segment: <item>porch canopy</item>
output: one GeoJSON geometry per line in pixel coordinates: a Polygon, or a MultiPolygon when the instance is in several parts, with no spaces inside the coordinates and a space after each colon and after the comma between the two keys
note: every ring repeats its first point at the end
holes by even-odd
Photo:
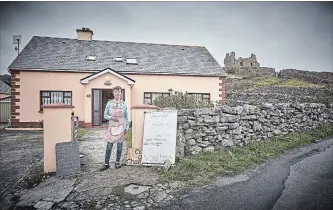
{"type": "MultiPolygon", "coordinates": [[[[86,126],[88,127],[101,125],[102,123],[103,114],[105,102],[104,100],[102,101],[103,94],[107,90],[110,92],[111,89],[116,86],[120,86],[123,91],[123,98],[129,107],[127,108],[130,110],[131,98],[131,89],[136,81],[110,68],[107,68],[103,70],[92,74],[80,80],[80,83],[85,86],[84,91],[85,118],[86,126]]],[[[130,112],[129,110],[129,116],[130,112]]]]}

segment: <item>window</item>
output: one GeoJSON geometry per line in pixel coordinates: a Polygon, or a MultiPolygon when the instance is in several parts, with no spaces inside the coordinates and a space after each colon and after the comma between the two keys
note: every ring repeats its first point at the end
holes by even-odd
{"type": "Polygon", "coordinates": [[[194,96],[197,101],[201,101],[210,102],[210,93],[186,93],[189,95],[194,96]]]}
{"type": "Polygon", "coordinates": [[[135,58],[127,58],[126,61],[127,64],[138,64],[137,61],[137,59],[135,58]]]}
{"type": "Polygon", "coordinates": [[[96,56],[87,56],[86,60],[87,58],[87,61],[96,61],[96,56]]]}
{"type": "Polygon", "coordinates": [[[243,62],[240,62],[240,66],[243,66],[243,62]]]}
{"type": "Polygon", "coordinates": [[[123,58],[121,57],[117,57],[113,60],[117,62],[122,62],[123,60],[123,58]]]}
{"type": "Polygon", "coordinates": [[[152,104],[156,98],[161,96],[165,97],[170,95],[170,93],[165,93],[149,92],[145,92],[144,95],[144,104],[148,104],[152,105],[152,104]]]}
{"type": "Polygon", "coordinates": [[[61,103],[72,105],[72,92],[70,91],[40,91],[40,110],[42,110],[41,106],[44,105],[50,104],[61,103]]]}

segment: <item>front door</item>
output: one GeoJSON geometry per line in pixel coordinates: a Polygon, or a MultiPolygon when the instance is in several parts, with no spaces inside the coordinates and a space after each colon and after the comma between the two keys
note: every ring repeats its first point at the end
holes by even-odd
{"type": "Polygon", "coordinates": [[[102,90],[100,89],[93,89],[92,92],[92,125],[94,126],[98,126],[102,124],[102,99],[102,90]]]}
{"type": "MultiPolygon", "coordinates": [[[[112,89],[92,89],[92,125],[95,126],[101,126],[103,122],[103,118],[104,110],[106,105],[109,100],[113,99],[112,89]]],[[[123,97],[122,97],[125,102],[125,89],[122,89],[123,97]]]]}

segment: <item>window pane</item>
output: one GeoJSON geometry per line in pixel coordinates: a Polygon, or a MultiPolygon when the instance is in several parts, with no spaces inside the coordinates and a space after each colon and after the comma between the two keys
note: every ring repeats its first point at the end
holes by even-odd
{"type": "Polygon", "coordinates": [[[69,98],[64,98],[64,104],[68,104],[71,105],[72,104],[71,101],[73,99],[69,98]]]}
{"type": "Polygon", "coordinates": [[[145,93],[144,96],[146,98],[151,98],[151,94],[149,93],[145,93]]]}
{"type": "Polygon", "coordinates": [[[150,99],[144,99],[144,104],[152,104],[152,100],[150,99]]]}
{"type": "Polygon", "coordinates": [[[71,97],[71,92],[67,92],[63,93],[66,94],[63,96],[67,97],[71,97]]]}
{"type": "Polygon", "coordinates": [[[72,103],[72,99],[70,98],[66,98],[63,100],[67,100],[63,103],[71,105],[72,103]]]}
{"type": "Polygon", "coordinates": [[[156,94],[152,94],[152,101],[157,100],[155,99],[159,97],[163,94],[158,93],[154,93],[156,94]]]}
{"type": "Polygon", "coordinates": [[[42,98],[42,105],[50,104],[49,103],[49,102],[48,98],[42,98]]]}
{"type": "Polygon", "coordinates": [[[63,103],[63,92],[52,92],[54,93],[53,98],[54,96],[53,100],[54,102],[52,103],[63,103]]]}
{"type": "Polygon", "coordinates": [[[50,96],[49,93],[50,92],[42,92],[42,96],[50,96]]]}
{"type": "Polygon", "coordinates": [[[55,93],[53,92],[51,92],[51,102],[52,104],[56,102],[54,100],[55,98],[55,93]]]}
{"type": "Polygon", "coordinates": [[[208,101],[209,103],[210,99],[210,94],[208,93],[202,93],[204,94],[198,93],[188,93],[188,95],[190,95],[194,97],[196,99],[194,100],[201,101],[208,101]]]}
{"type": "Polygon", "coordinates": [[[127,58],[126,62],[130,64],[137,64],[137,59],[135,58],[127,58]]]}
{"type": "Polygon", "coordinates": [[[122,57],[117,57],[116,56],[115,61],[122,61],[123,60],[122,57]]]}

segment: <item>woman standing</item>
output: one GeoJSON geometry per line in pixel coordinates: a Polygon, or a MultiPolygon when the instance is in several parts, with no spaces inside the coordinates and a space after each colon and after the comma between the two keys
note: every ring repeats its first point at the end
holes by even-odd
{"type": "Polygon", "coordinates": [[[114,143],[117,143],[117,150],[115,168],[117,169],[121,167],[120,160],[122,152],[123,144],[125,140],[126,133],[129,127],[128,112],[127,106],[125,102],[121,99],[122,94],[122,90],[120,86],[115,86],[113,90],[114,99],[108,102],[105,109],[104,114],[104,118],[109,121],[109,125],[107,130],[103,135],[103,139],[107,142],[105,158],[105,163],[100,169],[101,172],[109,168],[109,163],[111,155],[111,151],[114,143]]]}

